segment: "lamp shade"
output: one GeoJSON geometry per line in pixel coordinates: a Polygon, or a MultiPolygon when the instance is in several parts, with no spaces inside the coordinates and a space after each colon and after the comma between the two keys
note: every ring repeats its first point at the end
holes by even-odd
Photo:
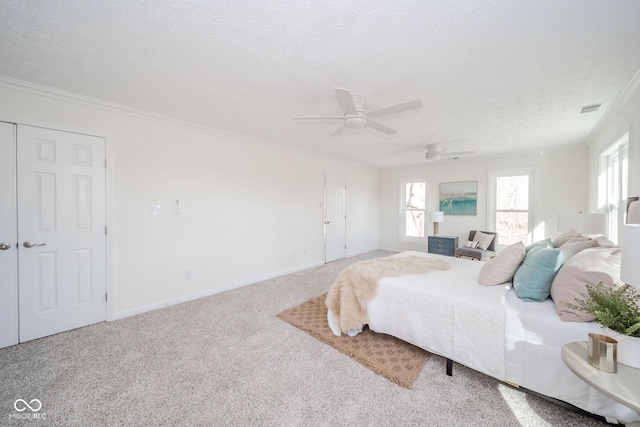
{"type": "Polygon", "coordinates": [[[626,224],[622,226],[621,274],[620,278],[623,282],[640,288],[640,262],[638,262],[640,251],[640,224],[626,224]]]}
{"type": "Polygon", "coordinates": [[[430,222],[444,222],[444,212],[440,211],[432,211],[430,212],[429,213],[429,218],[430,222]]]}
{"type": "Polygon", "coordinates": [[[580,233],[589,234],[602,234],[606,233],[606,214],[570,213],[558,213],[557,218],[557,231],[569,231],[573,229],[580,233]]]}

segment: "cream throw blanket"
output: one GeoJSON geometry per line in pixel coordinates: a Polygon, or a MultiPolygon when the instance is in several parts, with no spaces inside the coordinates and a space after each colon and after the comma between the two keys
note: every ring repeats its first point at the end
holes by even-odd
{"type": "MultiPolygon", "coordinates": [[[[404,256],[402,257],[391,257],[361,261],[351,265],[343,269],[329,291],[325,303],[329,311],[328,318],[339,319],[340,331],[352,335],[360,331],[364,325],[368,323],[367,303],[375,296],[379,279],[386,277],[393,277],[427,273],[439,270],[448,270],[452,267],[447,261],[439,259],[414,256],[404,256]]],[[[337,331],[332,328],[334,334],[338,335],[337,331]]]]}

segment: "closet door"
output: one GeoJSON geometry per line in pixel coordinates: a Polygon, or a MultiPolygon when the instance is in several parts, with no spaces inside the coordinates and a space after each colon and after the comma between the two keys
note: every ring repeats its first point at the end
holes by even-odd
{"type": "Polygon", "coordinates": [[[22,342],[106,320],[106,269],[105,142],[102,138],[29,126],[17,125],[17,171],[19,302],[19,340],[22,342]]]}
{"type": "Polygon", "coordinates": [[[15,125],[8,123],[0,122],[0,348],[18,344],[18,313],[17,252],[16,209],[16,158],[15,125]]]}

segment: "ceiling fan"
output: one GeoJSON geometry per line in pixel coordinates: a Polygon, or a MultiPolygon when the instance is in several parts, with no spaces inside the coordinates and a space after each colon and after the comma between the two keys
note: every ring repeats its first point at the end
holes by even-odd
{"type": "Polygon", "coordinates": [[[364,106],[365,98],[358,95],[352,95],[348,89],[338,88],[334,88],[338,102],[344,111],[344,116],[297,116],[292,118],[295,120],[343,120],[343,124],[330,135],[335,137],[346,128],[360,128],[366,126],[391,136],[398,131],[370,119],[386,115],[393,114],[410,110],[421,108],[423,105],[421,100],[416,100],[404,103],[369,111],[365,111],[364,106]]]}
{"type": "Polygon", "coordinates": [[[468,151],[450,152],[447,152],[447,148],[441,144],[437,143],[433,143],[426,146],[427,150],[425,154],[425,160],[430,162],[437,161],[445,159],[457,159],[461,156],[467,155],[476,153],[472,150],[468,151]]]}

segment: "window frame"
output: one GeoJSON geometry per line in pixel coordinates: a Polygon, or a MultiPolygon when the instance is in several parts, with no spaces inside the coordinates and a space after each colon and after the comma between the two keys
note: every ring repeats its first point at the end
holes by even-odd
{"type": "Polygon", "coordinates": [[[628,193],[629,173],[629,131],[627,131],[612,144],[604,149],[599,156],[598,202],[598,212],[603,213],[607,215],[607,229],[606,233],[609,239],[617,245],[621,240],[621,234],[622,228],[619,226],[625,222],[626,210],[628,193]],[[612,169],[616,170],[615,176],[612,176],[612,169]],[[612,187],[614,187],[616,194],[612,194],[612,187]],[[612,160],[617,160],[612,168],[612,160]]]}
{"type": "MultiPolygon", "coordinates": [[[[488,175],[489,189],[489,199],[487,205],[487,222],[488,230],[497,231],[496,216],[498,212],[528,212],[527,242],[522,242],[526,245],[534,241],[534,235],[536,220],[536,212],[535,181],[535,168],[529,168],[505,169],[489,171],[488,175]],[[509,210],[497,209],[497,179],[502,177],[517,176],[524,176],[528,176],[528,210],[509,210]]],[[[509,245],[496,243],[496,249],[502,248],[509,245]]]]}
{"type": "Polygon", "coordinates": [[[399,201],[398,237],[399,242],[418,244],[425,244],[428,234],[428,220],[427,215],[429,210],[428,203],[428,180],[423,177],[415,177],[411,178],[400,178],[399,183],[400,194],[399,201]],[[406,213],[407,211],[405,203],[406,197],[406,184],[410,183],[424,183],[425,191],[424,198],[425,196],[424,221],[424,237],[406,236],[406,213]]]}

